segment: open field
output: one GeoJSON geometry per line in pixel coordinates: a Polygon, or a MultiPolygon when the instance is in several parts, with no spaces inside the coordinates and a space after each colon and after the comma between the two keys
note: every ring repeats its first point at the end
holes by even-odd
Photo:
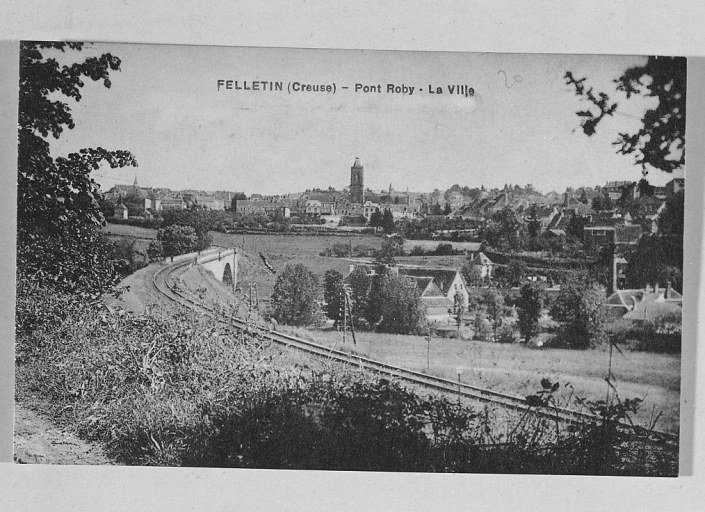
{"type": "MultiPolygon", "coordinates": [[[[462,368],[461,380],[467,383],[519,396],[531,394],[540,389],[540,382],[543,377],[571,386],[575,394],[591,400],[604,399],[606,391],[606,376],[609,356],[606,351],[596,350],[534,349],[518,344],[506,344],[448,339],[432,339],[430,346],[430,374],[457,380],[456,368],[462,368]]],[[[621,398],[641,398],[645,401],[636,419],[638,423],[647,423],[653,414],[663,413],[656,428],[671,432],[679,432],[680,356],[626,351],[623,355],[613,354],[613,373],[621,398]]],[[[355,351],[374,359],[419,371],[426,371],[428,345],[424,337],[358,332],[355,351]]],[[[282,326],[278,329],[329,346],[342,347],[342,333],[330,330],[296,329],[282,326]]],[[[347,348],[354,348],[349,334],[347,348]]],[[[567,397],[570,391],[569,387],[562,392],[567,397]]]]}
{"type": "Polygon", "coordinates": [[[381,247],[381,238],[367,235],[346,237],[321,235],[293,235],[279,234],[257,235],[226,234],[218,232],[211,232],[214,245],[226,247],[236,247],[252,254],[264,253],[273,256],[287,256],[294,255],[305,258],[319,255],[325,249],[339,243],[356,245],[363,244],[377,248],[381,247]]]}

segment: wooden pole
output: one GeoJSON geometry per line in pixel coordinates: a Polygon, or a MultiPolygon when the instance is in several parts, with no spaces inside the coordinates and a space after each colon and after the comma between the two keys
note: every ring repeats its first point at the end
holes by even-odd
{"type": "Polygon", "coordinates": [[[349,313],[350,319],[351,332],[354,346],[356,346],[356,335],[354,325],[354,321],[352,313],[351,306],[347,293],[347,290],[345,290],[345,303],[349,313]]]}
{"type": "Polygon", "coordinates": [[[343,289],[342,294],[343,292],[343,298],[344,302],[343,307],[343,342],[345,345],[346,341],[346,328],[347,314],[346,305],[347,301],[346,299],[347,297],[343,289]]]}

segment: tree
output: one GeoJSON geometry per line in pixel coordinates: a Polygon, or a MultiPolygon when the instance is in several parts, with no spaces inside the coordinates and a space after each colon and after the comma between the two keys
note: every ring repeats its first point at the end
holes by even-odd
{"type": "MultiPolygon", "coordinates": [[[[641,120],[641,127],[635,134],[620,133],[618,139],[613,142],[620,154],[635,154],[635,164],[642,166],[642,173],[646,176],[650,167],[669,173],[682,167],[685,161],[686,83],[686,59],[678,57],[656,57],[652,56],[647,58],[645,64],[628,68],[616,81],[616,90],[626,95],[627,100],[633,95],[642,95],[657,99],[656,107],[646,110],[641,120]]],[[[609,96],[603,92],[595,93],[592,87],[585,86],[586,78],[576,79],[571,71],[567,71],[565,76],[566,84],[573,86],[576,95],[587,100],[590,105],[588,109],[576,112],[580,119],[583,132],[590,137],[596,132],[596,127],[607,117],[615,116],[619,103],[611,101],[609,96]]]]}
{"type": "Polygon", "coordinates": [[[680,238],[682,243],[682,239],[684,232],[684,219],[685,215],[684,208],[684,193],[681,191],[668,198],[666,202],[665,208],[658,221],[659,233],[666,236],[672,236],[680,238]]]}
{"type": "Polygon", "coordinates": [[[343,296],[343,275],[336,270],[330,269],[324,273],[324,291],[325,311],[327,316],[334,321],[334,328],[337,329],[341,320],[343,319],[343,308],[345,303],[343,296]]]}
{"type": "Polygon", "coordinates": [[[218,213],[193,204],[189,210],[181,210],[171,209],[164,212],[162,226],[165,227],[175,225],[189,226],[194,229],[197,237],[197,243],[194,245],[193,250],[200,251],[207,249],[212,244],[212,237],[209,232],[216,227],[218,213]]]}
{"type": "Polygon", "coordinates": [[[498,291],[490,287],[482,296],[482,302],[485,307],[486,313],[493,332],[493,341],[497,342],[497,333],[499,328],[502,324],[504,309],[504,299],[498,291]]]}
{"type": "Polygon", "coordinates": [[[271,299],[275,317],[280,323],[297,326],[308,325],[314,322],[317,309],[316,303],[318,287],[318,281],[315,275],[302,264],[288,264],[277,277],[271,299]]]}
{"type": "Polygon", "coordinates": [[[365,312],[365,318],[371,328],[378,324],[382,317],[381,305],[384,299],[383,292],[384,278],[389,272],[388,268],[382,265],[377,265],[376,272],[371,278],[369,293],[367,301],[367,306],[365,312]]]}
{"type": "Polygon", "coordinates": [[[538,333],[538,323],[543,305],[544,291],[542,287],[536,283],[527,283],[521,288],[520,295],[517,305],[519,309],[518,315],[519,317],[519,330],[526,343],[530,342],[538,333]]]}
{"type": "Polygon", "coordinates": [[[371,227],[375,228],[375,232],[378,228],[382,227],[383,218],[382,214],[379,210],[378,207],[371,215],[370,217],[369,224],[371,227]]]}
{"type": "Polygon", "coordinates": [[[395,230],[395,224],[392,212],[388,209],[385,209],[382,216],[381,226],[385,234],[392,234],[395,230]]]}
{"type": "Polygon", "coordinates": [[[561,285],[561,290],[552,307],[550,313],[554,319],[564,324],[561,330],[561,337],[564,345],[573,348],[583,349],[600,340],[603,332],[604,322],[604,315],[601,306],[605,298],[604,291],[600,286],[581,276],[577,276],[569,279],[561,285]]]}
{"type": "Polygon", "coordinates": [[[157,241],[161,242],[164,257],[170,257],[188,253],[194,251],[198,241],[198,238],[193,227],[189,226],[171,225],[160,229],[157,233],[157,241]]]}
{"type": "Polygon", "coordinates": [[[356,267],[349,275],[347,279],[351,291],[352,321],[354,326],[358,328],[360,319],[365,318],[369,302],[369,297],[372,280],[363,267],[356,267]]]}
{"type": "Polygon", "coordinates": [[[524,227],[522,222],[517,215],[512,209],[507,207],[493,214],[488,224],[483,231],[483,235],[489,245],[498,249],[506,251],[511,250],[521,250],[523,245],[524,233],[524,227]]]}
{"type": "Polygon", "coordinates": [[[381,314],[381,319],[378,329],[382,332],[398,334],[411,334],[421,331],[425,317],[418,290],[405,278],[388,272],[381,278],[381,287],[380,300],[378,304],[381,314]]]}
{"type": "Polygon", "coordinates": [[[508,285],[512,287],[516,287],[520,286],[526,275],[527,271],[527,264],[523,260],[517,259],[513,259],[508,262],[506,276],[508,285]]]}
{"type": "Polygon", "coordinates": [[[467,260],[463,265],[461,269],[461,273],[466,283],[470,286],[479,287],[482,283],[482,267],[471,260],[467,260]]]}
{"type": "Polygon", "coordinates": [[[628,264],[626,274],[626,284],[632,288],[642,288],[647,285],[658,285],[665,286],[669,280],[677,290],[682,290],[682,264],[683,260],[682,245],[682,237],[675,237],[655,235],[641,237],[635,249],[627,257],[628,264]],[[680,245],[676,241],[680,239],[680,245]]]}
{"type": "Polygon", "coordinates": [[[235,192],[232,198],[231,199],[231,203],[230,207],[233,212],[237,211],[236,205],[237,207],[237,201],[243,200],[247,200],[247,196],[242,192],[235,192]]]}
{"type": "Polygon", "coordinates": [[[375,260],[378,264],[392,266],[396,264],[396,257],[404,255],[403,247],[404,241],[400,236],[394,236],[392,237],[387,237],[383,239],[380,250],[377,252],[375,260]]]}
{"type": "Polygon", "coordinates": [[[449,309],[449,313],[456,323],[458,337],[459,337],[460,329],[462,322],[463,316],[467,310],[467,306],[463,295],[460,290],[456,290],[453,300],[453,306],[449,309]]]}
{"type": "Polygon", "coordinates": [[[577,214],[573,214],[570,219],[566,227],[566,234],[571,237],[575,238],[577,240],[582,240],[583,236],[584,229],[587,224],[587,222],[585,218],[577,214]]]}
{"type": "Polygon", "coordinates": [[[68,51],[81,52],[84,43],[42,42],[21,42],[20,49],[17,211],[17,245],[18,271],[72,292],[98,294],[112,288],[119,277],[110,258],[110,249],[98,230],[106,223],[100,207],[101,191],[89,174],[104,164],[114,168],[137,165],[136,158],[126,150],[110,151],[100,147],[83,149],[66,157],[52,158],[47,138],[50,134],[58,140],[65,128],[74,129],[71,109],[64,99],[82,100],[83,78],[101,82],[110,89],[110,71],[119,71],[121,63],[119,58],[108,53],[72,64],[60,65],[56,57],[68,51]]]}
{"type": "Polygon", "coordinates": [[[605,210],[607,211],[615,209],[611,199],[608,195],[598,195],[593,198],[591,205],[593,210],[597,211],[601,211],[605,210]]]}

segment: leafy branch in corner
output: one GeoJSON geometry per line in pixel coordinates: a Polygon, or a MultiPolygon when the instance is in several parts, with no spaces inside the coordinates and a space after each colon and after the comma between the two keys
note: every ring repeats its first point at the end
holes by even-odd
{"type": "MultiPolygon", "coordinates": [[[[621,76],[613,81],[616,85],[616,90],[625,94],[627,100],[636,95],[657,99],[656,107],[647,109],[642,118],[640,129],[634,133],[621,133],[613,143],[617,148],[617,154],[635,154],[635,164],[641,165],[643,174],[647,175],[649,166],[669,173],[681,168],[685,162],[686,78],[686,59],[678,57],[653,57],[648,57],[646,64],[626,69],[621,76]]],[[[571,71],[567,71],[564,77],[567,85],[572,86],[576,95],[586,100],[591,105],[588,109],[577,111],[576,115],[581,119],[581,127],[586,136],[592,136],[605,117],[612,117],[617,111],[618,103],[611,100],[605,92],[596,92],[593,87],[586,86],[586,77],[577,79],[571,71]]]]}

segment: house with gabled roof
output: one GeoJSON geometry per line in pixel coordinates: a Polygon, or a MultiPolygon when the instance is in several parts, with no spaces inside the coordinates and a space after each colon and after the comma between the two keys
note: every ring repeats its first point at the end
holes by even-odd
{"type": "MultiPolygon", "coordinates": [[[[430,322],[451,322],[450,310],[454,307],[455,293],[460,292],[466,307],[468,303],[468,294],[463,277],[458,270],[450,269],[442,269],[392,266],[388,269],[397,275],[406,278],[412,286],[418,290],[421,303],[425,309],[426,319],[430,322]]],[[[358,265],[366,269],[371,276],[375,273],[374,267],[369,264],[358,265]]],[[[358,266],[350,265],[350,274],[358,266]]]]}
{"type": "Polygon", "coordinates": [[[648,285],[643,289],[633,289],[617,290],[608,297],[602,306],[603,310],[608,318],[630,320],[636,322],[643,322],[654,321],[659,317],[669,313],[678,313],[682,311],[682,295],[673,289],[668,282],[665,288],[661,288],[657,285],[653,287],[648,285]]]}

